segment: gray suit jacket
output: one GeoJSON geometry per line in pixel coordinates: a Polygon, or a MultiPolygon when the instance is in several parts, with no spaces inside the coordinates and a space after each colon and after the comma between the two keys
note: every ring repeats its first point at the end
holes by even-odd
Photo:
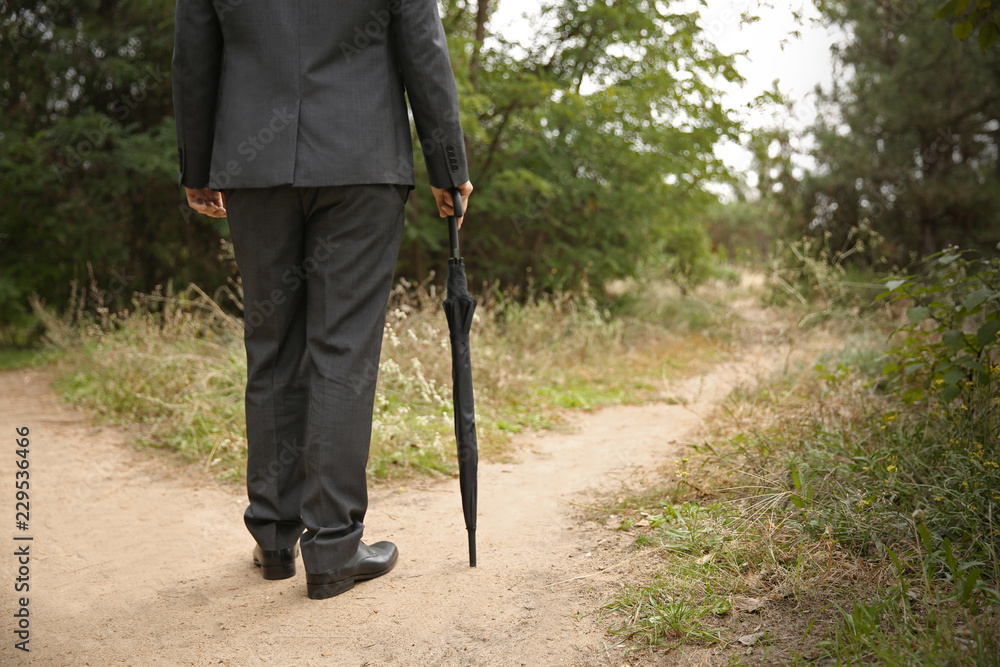
{"type": "Polygon", "coordinates": [[[414,185],[412,143],[404,90],[409,100],[432,185],[445,188],[468,181],[463,135],[459,122],[457,92],[436,0],[177,0],[173,65],[173,92],[182,185],[193,188],[246,188],[284,185],[311,186],[385,183],[414,185]]]}

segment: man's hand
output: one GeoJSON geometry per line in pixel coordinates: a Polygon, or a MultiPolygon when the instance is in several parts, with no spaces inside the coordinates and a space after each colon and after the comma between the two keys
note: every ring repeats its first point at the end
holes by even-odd
{"type": "MultiPolygon", "coordinates": [[[[451,189],[442,189],[431,186],[433,192],[438,206],[440,217],[448,217],[454,213],[453,199],[451,189]]],[[[457,223],[458,228],[461,228],[464,217],[464,213],[467,211],[468,201],[473,190],[472,183],[468,181],[457,187],[462,197],[463,217],[458,218],[457,223]]]]}
{"type": "Polygon", "coordinates": [[[224,195],[220,192],[212,190],[208,188],[202,188],[196,189],[186,188],[187,200],[190,207],[196,211],[205,215],[216,218],[223,218],[227,217],[224,195]]]}

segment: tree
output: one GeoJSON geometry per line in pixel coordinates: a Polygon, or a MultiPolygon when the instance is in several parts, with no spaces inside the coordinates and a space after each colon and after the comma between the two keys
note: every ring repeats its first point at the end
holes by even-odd
{"type": "MultiPolygon", "coordinates": [[[[715,199],[701,186],[727,174],[712,152],[716,142],[739,132],[713,86],[718,79],[738,80],[731,58],[720,55],[697,27],[697,14],[673,10],[679,0],[555,0],[544,6],[537,39],[525,48],[507,42],[489,31],[489,16],[497,0],[442,0],[442,15],[449,33],[475,192],[463,245],[475,280],[551,288],[599,285],[647,266],[697,266],[690,255],[708,247],[696,214],[715,199]]],[[[173,31],[173,3],[155,0],[0,0],[0,171],[0,204],[5,206],[0,231],[0,324],[24,315],[27,295],[36,292],[57,306],[64,304],[71,281],[94,284],[93,300],[112,308],[128,304],[129,294],[167,283],[196,282],[210,290],[229,277],[229,267],[216,257],[227,224],[193,214],[183,205],[177,178],[169,73],[173,31]]],[[[443,263],[447,234],[432,202],[418,150],[418,195],[411,200],[398,274],[420,278],[443,263]]]]}
{"type": "Polygon", "coordinates": [[[897,0],[875,3],[864,0],[816,0],[827,21],[844,29],[849,41],[834,52],[842,76],[832,89],[821,93],[821,116],[814,129],[818,169],[804,184],[806,200],[814,215],[812,231],[830,232],[844,240],[851,228],[867,222],[885,237],[890,259],[903,263],[913,253],[929,255],[952,243],[989,252],[1000,240],[1000,174],[998,158],[1000,131],[1000,52],[992,50],[984,54],[977,46],[956,41],[932,21],[933,7],[897,0]]]}
{"type": "Polygon", "coordinates": [[[953,31],[956,37],[963,41],[967,39],[978,30],[978,36],[977,41],[981,49],[985,51],[995,44],[1000,36],[1000,0],[949,0],[938,11],[935,15],[936,19],[950,18],[956,21],[953,31]]]}
{"type": "Polygon", "coordinates": [[[0,3],[0,111],[4,120],[0,129],[0,198],[3,209],[0,249],[0,318],[8,323],[24,314],[27,294],[34,293],[62,307],[75,279],[97,303],[112,308],[126,305],[133,290],[149,290],[173,278],[182,284],[194,279],[211,288],[225,280],[227,271],[217,257],[226,226],[196,215],[180,205],[170,83],[173,5],[159,0],[105,0],[95,1],[43,0],[0,3]]]}
{"type": "MultiPolygon", "coordinates": [[[[717,79],[738,80],[731,58],[720,55],[698,28],[696,14],[671,11],[675,3],[626,0],[562,0],[542,6],[537,41],[523,49],[483,32],[484,2],[445,1],[444,17],[452,45],[469,148],[471,177],[476,188],[463,245],[474,278],[508,284],[532,283],[538,288],[575,287],[585,282],[596,286],[651,265],[691,265],[672,256],[679,252],[703,252],[708,243],[691,242],[691,234],[706,234],[698,225],[698,212],[716,199],[701,187],[710,180],[724,177],[725,169],[712,153],[716,142],[739,131],[713,86],[717,79]]],[[[414,275],[427,266],[425,248],[443,249],[445,234],[426,193],[411,209],[401,271],[414,275]]]]}

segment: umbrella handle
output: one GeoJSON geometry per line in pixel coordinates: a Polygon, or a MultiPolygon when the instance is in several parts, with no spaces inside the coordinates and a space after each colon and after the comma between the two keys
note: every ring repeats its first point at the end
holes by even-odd
{"type": "Polygon", "coordinates": [[[452,259],[459,259],[460,255],[457,219],[463,216],[462,195],[456,187],[452,191],[454,215],[448,216],[449,228],[449,236],[452,259]]]}

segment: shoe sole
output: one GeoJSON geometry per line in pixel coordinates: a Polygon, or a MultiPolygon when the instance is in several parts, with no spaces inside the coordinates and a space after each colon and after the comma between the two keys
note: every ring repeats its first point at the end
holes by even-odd
{"type": "Polygon", "coordinates": [[[315,584],[307,583],[307,594],[310,599],[318,600],[331,598],[351,590],[357,582],[369,580],[382,576],[392,570],[396,563],[395,559],[389,566],[382,570],[375,573],[360,575],[329,584],[315,584]]]}
{"type": "Polygon", "coordinates": [[[278,565],[262,565],[255,557],[254,564],[261,569],[261,574],[265,580],[280,580],[290,578],[295,575],[295,565],[294,561],[278,565]]]}

